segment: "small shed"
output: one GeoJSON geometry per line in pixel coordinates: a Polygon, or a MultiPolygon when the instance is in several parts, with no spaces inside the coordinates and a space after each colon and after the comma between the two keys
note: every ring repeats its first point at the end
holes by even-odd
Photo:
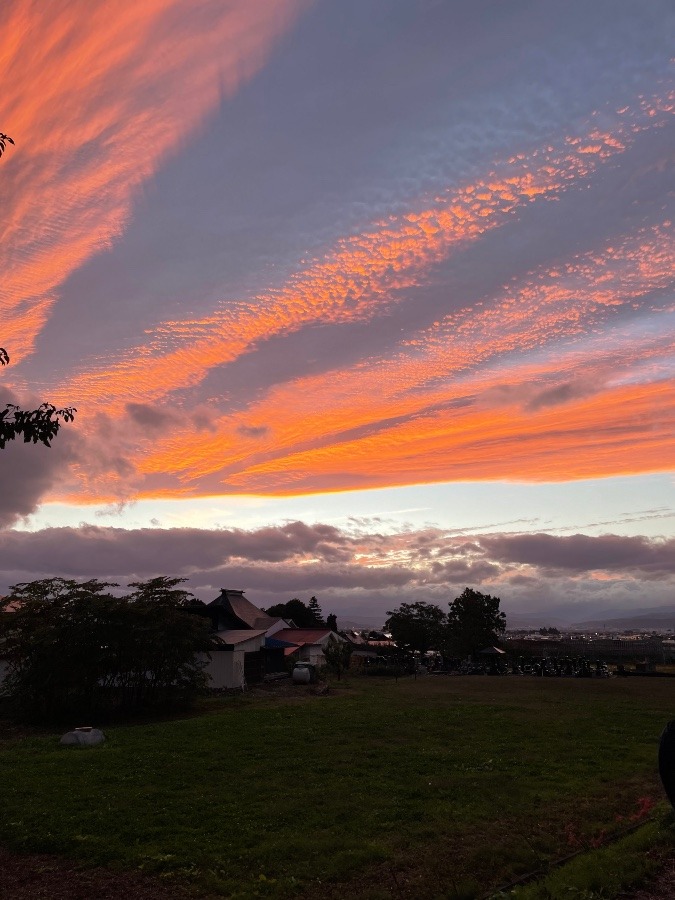
{"type": "Polygon", "coordinates": [[[200,655],[206,662],[205,671],[209,678],[209,687],[216,689],[241,689],[247,684],[260,682],[265,674],[264,654],[262,648],[265,636],[265,630],[257,629],[234,629],[217,632],[215,636],[218,644],[206,654],[200,655]]]}

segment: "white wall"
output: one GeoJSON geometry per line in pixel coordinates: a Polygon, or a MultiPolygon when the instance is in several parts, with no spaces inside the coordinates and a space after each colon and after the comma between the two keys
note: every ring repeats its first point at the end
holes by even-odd
{"type": "Polygon", "coordinates": [[[263,642],[263,636],[258,636],[236,645],[235,650],[218,650],[208,654],[199,654],[198,658],[207,662],[204,670],[209,678],[209,687],[213,689],[241,689],[244,676],[244,658],[245,652],[251,652],[260,650],[263,642]]]}
{"type": "Polygon", "coordinates": [[[210,654],[199,654],[199,661],[206,661],[205,672],[209,679],[209,687],[214,689],[237,688],[241,687],[241,677],[236,681],[236,674],[239,670],[235,663],[240,661],[243,673],[243,651],[224,651],[215,651],[210,654]]]}

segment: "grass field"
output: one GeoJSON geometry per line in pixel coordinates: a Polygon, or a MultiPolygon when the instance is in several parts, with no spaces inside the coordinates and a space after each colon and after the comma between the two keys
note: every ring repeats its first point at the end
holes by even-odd
{"type": "MultiPolygon", "coordinates": [[[[470,677],[413,679],[363,679],[335,685],[327,697],[309,697],[300,686],[295,696],[266,699],[246,695],[209,702],[200,716],[175,721],[106,729],[107,743],[95,749],[60,748],[54,736],[6,737],[0,744],[0,843],[15,850],[64,854],[91,864],[136,868],[192,883],[197,891],[236,897],[477,897],[575,850],[592,848],[624,827],[656,815],[651,831],[625,839],[641,854],[649,843],[671,839],[656,768],[658,737],[665,723],[675,716],[675,689],[669,679],[582,680],[470,677]]],[[[559,896],[551,886],[525,889],[523,896],[559,896]]],[[[560,896],[611,896],[611,884],[602,882],[603,894],[560,892],[560,896]]],[[[640,872],[629,865],[623,883],[640,872]]]]}

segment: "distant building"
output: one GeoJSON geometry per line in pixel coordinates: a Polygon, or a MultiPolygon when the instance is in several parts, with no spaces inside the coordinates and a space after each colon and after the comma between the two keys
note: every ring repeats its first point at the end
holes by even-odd
{"type": "Polygon", "coordinates": [[[504,640],[504,647],[512,654],[519,654],[543,657],[562,657],[569,656],[593,659],[600,659],[606,662],[625,662],[629,660],[646,660],[654,662],[665,662],[666,643],[660,636],[629,635],[621,636],[589,635],[569,635],[549,636],[533,635],[513,637],[507,635],[504,640]]]}
{"type": "Polygon", "coordinates": [[[193,612],[210,619],[217,647],[200,656],[206,662],[205,670],[212,688],[217,689],[242,688],[246,685],[260,682],[267,673],[284,670],[284,657],[277,647],[265,647],[266,639],[286,627],[287,623],[279,617],[271,617],[244,597],[244,590],[222,589],[220,595],[208,604],[197,602],[190,607],[193,612]]]}
{"type": "Polygon", "coordinates": [[[197,614],[210,619],[217,647],[201,657],[206,661],[205,671],[213,689],[242,688],[246,685],[260,682],[268,674],[285,671],[288,657],[321,665],[326,661],[322,651],[328,640],[344,640],[325,626],[313,628],[294,628],[293,623],[280,617],[270,616],[245,598],[243,590],[222,589],[220,595],[208,604],[197,602],[190,608],[197,614]]]}

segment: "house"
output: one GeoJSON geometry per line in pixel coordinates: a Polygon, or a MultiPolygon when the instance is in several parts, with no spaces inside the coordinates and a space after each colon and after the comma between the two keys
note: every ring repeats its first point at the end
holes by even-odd
{"type": "Polygon", "coordinates": [[[360,667],[377,662],[378,652],[376,648],[370,647],[368,641],[359,631],[353,629],[340,631],[341,636],[352,645],[352,652],[350,662],[350,667],[360,667]]]}
{"type": "Polygon", "coordinates": [[[276,642],[283,642],[287,645],[285,651],[286,655],[293,655],[297,660],[314,664],[319,666],[325,664],[325,659],[323,651],[327,643],[332,640],[343,641],[342,637],[326,626],[319,626],[315,628],[303,628],[287,627],[275,631],[273,637],[276,642]]]}
{"type": "MultiPolygon", "coordinates": [[[[324,663],[323,647],[329,639],[343,640],[326,627],[306,629],[292,627],[294,623],[265,613],[246,598],[243,590],[222,589],[220,595],[209,603],[196,601],[188,606],[191,613],[209,620],[211,635],[214,639],[214,646],[207,652],[200,653],[198,657],[204,664],[210,687],[214,689],[237,689],[262,681],[265,675],[286,670],[286,658],[290,655],[319,665],[324,663]]],[[[7,665],[0,657],[0,683],[4,676],[7,665]]]]}
{"type": "Polygon", "coordinates": [[[218,634],[225,631],[241,629],[248,630],[261,630],[270,635],[287,626],[286,621],[278,617],[271,617],[244,597],[244,590],[221,589],[221,594],[214,600],[207,604],[193,605],[192,610],[210,618],[214,632],[218,634]]]}
{"type": "Polygon", "coordinates": [[[191,612],[210,619],[216,646],[207,653],[200,654],[200,658],[206,663],[205,668],[210,688],[219,689],[243,688],[247,684],[259,683],[267,673],[283,670],[283,653],[273,646],[266,647],[266,639],[287,627],[287,622],[281,618],[269,616],[245,598],[243,590],[222,589],[220,595],[208,604],[199,602],[191,605],[191,612]]]}
{"type": "Polygon", "coordinates": [[[206,663],[204,670],[209,679],[209,687],[214,689],[243,688],[248,684],[260,682],[265,674],[263,647],[265,634],[264,630],[247,629],[237,630],[222,631],[215,635],[218,645],[200,656],[206,663]]]}
{"type": "Polygon", "coordinates": [[[205,670],[210,680],[210,686],[215,689],[241,688],[248,684],[260,682],[265,675],[285,670],[285,661],[288,656],[320,666],[325,663],[323,648],[329,640],[344,640],[327,626],[312,628],[296,628],[292,622],[268,615],[245,598],[243,590],[222,589],[220,595],[209,604],[194,604],[193,611],[210,619],[217,647],[201,657],[206,661],[205,670]]]}
{"type": "Polygon", "coordinates": [[[399,649],[390,632],[372,630],[362,633],[368,646],[376,649],[378,653],[392,651],[399,649]]]}

